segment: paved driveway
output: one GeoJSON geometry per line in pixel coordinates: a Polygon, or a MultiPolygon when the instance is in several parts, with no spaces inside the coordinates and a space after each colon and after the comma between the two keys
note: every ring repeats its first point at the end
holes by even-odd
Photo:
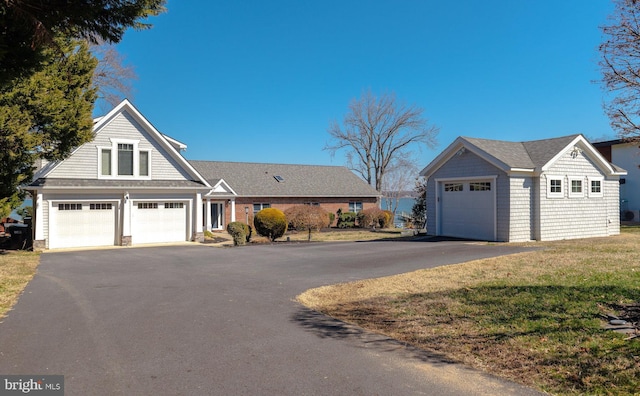
{"type": "Polygon", "coordinates": [[[528,389],[487,376],[450,362],[444,358],[408,348],[392,340],[335,321],[305,309],[293,300],[296,295],[311,287],[358,279],[376,277],[473,259],[517,252],[522,248],[505,245],[489,245],[460,242],[369,242],[361,243],[301,244],[220,249],[198,245],[51,253],[43,254],[38,273],[0,327],[0,374],[65,374],[66,395],[258,395],[385,395],[536,394],[528,389]]]}

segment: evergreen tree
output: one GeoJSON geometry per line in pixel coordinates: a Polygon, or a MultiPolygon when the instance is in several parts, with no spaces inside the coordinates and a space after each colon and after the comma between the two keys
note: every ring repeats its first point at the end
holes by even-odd
{"type": "Polygon", "coordinates": [[[414,192],[416,196],[416,200],[412,208],[412,213],[414,224],[421,227],[425,225],[426,217],[426,194],[427,180],[423,178],[418,178],[415,183],[414,192]]]}
{"type": "Polygon", "coordinates": [[[29,181],[33,176],[33,166],[37,159],[57,160],[66,157],[74,148],[91,139],[93,126],[92,111],[96,96],[95,89],[92,84],[92,78],[97,61],[89,52],[86,42],[62,38],[57,38],[55,47],[48,47],[42,51],[42,61],[38,72],[15,79],[11,83],[0,87],[0,165],[0,218],[8,215],[12,209],[18,207],[24,197],[24,193],[18,190],[18,186],[29,181]],[[65,56],[58,56],[61,50],[65,56]]]}

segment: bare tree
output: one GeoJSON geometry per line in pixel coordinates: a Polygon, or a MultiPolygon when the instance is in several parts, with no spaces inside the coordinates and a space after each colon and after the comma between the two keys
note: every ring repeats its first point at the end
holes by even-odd
{"type": "Polygon", "coordinates": [[[408,191],[412,190],[414,182],[417,176],[418,170],[415,159],[407,158],[400,158],[394,161],[387,170],[382,184],[383,188],[383,199],[385,200],[386,208],[392,212],[395,218],[400,198],[406,197],[408,191]]]}
{"type": "Polygon", "coordinates": [[[363,94],[361,98],[352,100],[349,106],[349,111],[345,116],[342,125],[334,121],[327,130],[333,141],[324,147],[334,155],[338,150],[345,149],[349,167],[361,175],[371,186],[375,186],[377,191],[381,192],[385,175],[393,161],[403,157],[414,147],[423,144],[431,148],[435,147],[435,138],[438,132],[438,128],[428,124],[427,120],[423,118],[423,109],[414,105],[408,106],[397,101],[395,94],[383,94],[378,98],[369,90],[363,94]]]}
{"type": "Polygon", "coordinates": [[[604,104],[604,108],[610,120],[611,125],[621,138],[640,139],[640,0],[615,0],[615,10],[609,18],[610,24],[601,28],[605,36],[605,40],[599,47],[601,54],[600,66],[602,70],[604,87],[614,96],[604,104]]]}
{"type": "Polygon", "coordinates": [[[117,51],[114,45],[100,41],[100,43],[91,45],[90,49],[93,54],[99,61],[94,73],[93,82],[98,90],[98,96],[108,108],[119,104],[124,98],[133,99],[133,81],[138,78],[132,65],[125,65],[125,57],[117,51]]]}

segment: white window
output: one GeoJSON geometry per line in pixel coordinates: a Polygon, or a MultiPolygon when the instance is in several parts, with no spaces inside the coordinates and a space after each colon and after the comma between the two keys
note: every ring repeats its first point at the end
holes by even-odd
{"type": "Polygon", "coordinates": [[[149,176],[149,151],[140,151],[139,154],[139,175],[142,176],[149,176]]]}
{"type": "Polygon", "coordinates": [[[91,203],[90,206],[90,210],[111,210],[112,208],[112,204],[110,203],[91,203]]]}
{"type": "Polygon", "coordinates": [[[151,174],[151,151],[147,149],[139,149],[139,140],[111,139],[111,147],[98,147],[98,172],[99,178],[106,178],[115,179],[124,178],[129,179],[134,178],[149,179],[151,174]]]}
{"type": "Polygon", "coordinates": [[[578,197],[584,197],[584,189],[583,191],[584,178],[576,177],[569,177],[569,197],[577,198],[578,197]]]}
{"type": "Polygon", "coordinates": [[[137,205],[138,209],[158,209],[158,203],[154,202],[139,202],[137,205]]]}
{"type": "Polygon", "coordinates": [[[470,185],[470,191],[490,191],[491,189],[491,182],[471,182],[470,185]]]}
{"type": "Polygon", "coordinates": [[[547,176],[547,198],[564,198],[563,183],[564,178],[560,176],[547,176]]]}
{"type": "Polygon", "coordinates": [[[588,196],[591,197],[603,197],[603,181],[604,179],[600,177],[596,177],[594,178],[589,178],[589,185],[588,196]]]}
{"type": "Polygon", "coordinates": [[[58,210],[67,210],[65,211],[72,210],[82,210],[82,204],[78,203],[66,203],[64,204],[58,204],[58,210]]]}
{"type": "Polygon", "coordinates": [[[463,184],[461,183],[445,183],[444,186],[444,191],[446,192],[450,192],[463,191],[463,184]]]}
{"type": "Polygon", "coordinates": [[[99,173],[103,176],[110,176],[111,174],[111,149],[101,149],[101,173],[99,173]]]}
{"type": "Polygon", "coordinates": [[[349,202],[349,212],[359,213],[363,209],[363,205],[362,202],[349,202]]]}
{"type": "Polygon", "coordinates": [[[263,209],[270,208],[270,204],[268,203],[254,203],[253,206],[253,210],[254,214],[255,214],[261,210],[263,209]]]}

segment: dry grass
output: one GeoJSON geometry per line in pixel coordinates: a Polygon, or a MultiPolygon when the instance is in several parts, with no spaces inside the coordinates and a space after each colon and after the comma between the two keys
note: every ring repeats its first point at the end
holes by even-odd
{"type": "MultiPolygon", "coordinates": [[[[312,232],[311,241],[321,242],[336,241],[364,241],[403,237],[401,229],[384,229],[380,230],[358,229],[344,230],[332,229],[328,231],[312,232]]],[[[282,238],[278,239],[278,241],[285,241],[288,236],[291,241],[307,241],[308,237],[307,231],[295,232],[290,231],[282,238]]]]}
{"type": "Polygon", "coordinates": [[[395,276],[324,287],[310,290],[299,296],[298,300],[309,307],[343,320],[380,332],[424,349],[437,351],[466,364],[552,393],[563,394],[637,394],[640,389],[640,338],[626,342],[623,335],[603,330],[599,314],[614,311],[621,304],[640,301],[640,234],[637,229],[631,229],[616,237],[543,243],[544,250],[419,271],[395,276]]]}
{"type": "Polygon", "coordinates": [[[0,319],[6,314],[17,301],[19,296],[36,272],[36,268],[39,263],[39,253],[20,251],[8,251],[6,252],[0,251],[0,319]]]}

